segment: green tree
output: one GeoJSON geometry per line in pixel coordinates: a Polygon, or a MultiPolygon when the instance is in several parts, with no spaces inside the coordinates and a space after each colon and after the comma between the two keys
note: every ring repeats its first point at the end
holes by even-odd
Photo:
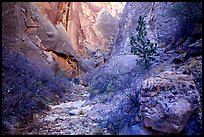
{"type": "Polygon", "coordinates": [[[136,27],[137,35],[135,36],[132,35],[130,38],[131,49],[131,53],[138,55],[139,59],[137,61],[140,65],[144,66],[145,70],[146,69],[151,65],[154,60],[155,62],[155,60],[154,56],[157,55],[156,48],[157,50],[157,44],[155,43],[151,43],[149,39],[147,37],[146,25],[143,17],[140,14],[139,18],[138,23],[137,29],[136,27]]]}

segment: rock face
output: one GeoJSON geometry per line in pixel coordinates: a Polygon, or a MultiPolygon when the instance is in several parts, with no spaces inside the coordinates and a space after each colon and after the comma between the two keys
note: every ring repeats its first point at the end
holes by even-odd
{"type": "Polygon", "coordinates": [[[118,24],[122,11],[124,7],[125,3],[107,2],[58,2],[42,3],[38,2],[34,4],[41,9],[41,13],[46,14],[48,18],[54,25],[60,22],[65,28],[69,36],[71,44],[76,51],[82,55],[88,56],[90,51],[91,52],[95,53],[99,51],[105,53],[107,53],[111,44],[112,44],[118,29],[118,24]]]}
{"type": "MultiPolygon", "coordinates": [[[[192,31],[196,31],[197,33],[202,34],[202,27],[197,28],[195,24],[189,20],[188,20],[186,16],[182,16],[186,9],[184,8],[181,9],[177,11],[175,7],[179,4],[175,2],[136,2],[132,3],[127,3],[125,7],[123,12],[122,17],[119,23],[119,28],[118,34],[111,52],[112,55],[120,53],[121,54],[125,54],[129,53],[130,49],[130,48],[129,44],[125,44],[129,41],[130,36],[135,33],[136,26],[138,19],[140,15],[145,16],[145,20],[147,25],[147,29],[148,33],[147,34],[150,40],[155,40],[160,44],[174,44],[178,39],[187,37],[189,34],[190,36],[192,31]]],[[[202,6],[202,3],[200,3],[199,6],[202,6]]],[[[202,17],[201,9],[199,15],[200,13],[202,17]]]]}
{"type": "Polygon", "coordinates": [[[146,127],[150,127],[153,129],[167,133],[178,133],[182,131],[193,112],[198,108],[200,99],[199,92],[198,92],[194,83],[189,76],[168,71],[165,71],[156,77],[147,79],[142,83],[140,103],[141,103],[140,109],[140,113],[142,118],[142,120],[146,127]]]}
{"type": "Polygon", "coordinates": [[[14,50],[18,49],[29,57],[33,61],[41,66],[49,66],[55,74],[61,71],[68,76],[75,77],[84,72],[86,72],[93,68],[98,62],[90,64],[89,62],[81,58],[77,52],[80,51],[86,53],[85,58],[95,53],[97,57],[102,55],[108,52],[108,49],[104,47],[113,42],[113,39],[117,31],[117,27],[119,19],[119,15],[122,11],[124,3],[121,3],[119,7],[114,3],[82,3],[78,2],[76,3],[56,2],[46,3],[38,2],[32,2],[30,3],[23,3],[9,4],[5,3],[3,7],[12,7],[13,15],[9,13],[7,9],[3,9],[4,13],[3,14],[3,39],[8,40],[6,39],[12,38],[18,46],[15,46],[14,50]],[[106,33],[102,30],[109,27],[111,28],[112,32],[106,33]],[[98,48],[101,52],[95,52],[98,48]],[[10,33],[12,31],[15,33],[10,33]]]}
{"type": "Polygon", "coordinates": [[[98,50],[105,52],[105,51],[109,51],[108,46],[113,43],[113,41],[117,32],[118,26],[118,22],[124,6],[124,3],[105,2],[101,3],[89,2],[71,2],[69,6],[69,17],[67,30],[71,40],[71,42],[75,50],[79,51],[79,53],[83,53],[82,54],[87,52],[86,50],[97,52],[95,51],[98,50]]]}
{"type": "Polygon", "coordinates": [[[47,18],[46,14],[44,15],[40,9],[34,5],[37,3],[20,3],[12,4],[4,3],[4,7],[8,6],[11,10],[7,12],[7,9],[3,9],[3,41],[12,41],[12,43],[15,43],[15,47],[12,46],[8,47],[15,51],[17,50],[21,52],[27,56],[29,60],[35,63],[40,67],[43,68],[43,66],[53,71],[54,75],[62,71],[66,71],[67,75],[73,77],[87,71],[92,67],[86,63],[73,48],[69,40],[65,29],[63,25],[59,23],[55,25],[47,18]],[[10,14],[12,10],[15,14],[10,14]]]}

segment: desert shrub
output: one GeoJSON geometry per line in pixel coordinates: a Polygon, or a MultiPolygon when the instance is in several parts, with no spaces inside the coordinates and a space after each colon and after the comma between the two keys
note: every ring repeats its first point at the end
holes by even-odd
{"type": "Polygon", "coordinates": [[[157,44],[155,43],[151,43],[149,39],[147,37],[146,25],[143,17],[140,14],[139,18],[138,23],[137,29],[136,27],[137,34],[136,36],[132,35],[130,38],[131,49],[131,53],[135,54],[133,55],[138,55],[139,59],[137,61],[140,65],[144,66],[145,69],[149,67],[154,60],[155,62],[155,60],[154,56],[157,55],[157,51],[156,53],[157,48],[157,44]]]}
{"type": "Polygon", "coordinates": [[[63,96],[69,82],[65,77],[55,77],[48,72],[47,70],[43,70],[39,68],[34,64],[30,62],[23,56],[17,52],[10,52],[8,48],[2,47],[2,56],[3,60],[2,65],[2,73],[3,71],[2,80],[2,122],[4,129],[1,131],[3,132],[10,129],[5,129],[9,127],[12,123],[14,126],[17,122],[20,123],[20,126],[24,126],[30,122],[32,122],[33,117],[33,113],[36,113],[48,109],[48,104],[52,101],[56,101],[60,100],[54,95],[59,95],[59,98],[63,96]]]}
{"type": "MultiPolygon", "coordinates": [[[[98,95],[101,95],[101,100],[103,97],[104,102],[107,98],[108,99],[104,94],[109,94],[110,92],[114,92],[116,90],[117,86],[114,82],[113,80],[105,80],[104,82],[100,82],[100,81],[91,86],[89,89],[90,92],[89,97],[91,99],[98,95]]],[[[103,102],[102,99],[101,101],[103,102]]]]}
{"type": "Polygon", "coordinates": [[[140,104],[139,105],[138,96],[138,92],[133,92],[135,93],[125,93],[125,98],[124,98],[115,112],[111,112],[109,117],[107,121],[107,127],[110,133],[116,135],[118,135],[125,126],[128,127],[129,127],[135,124],[136,123],[135,118],[135,117],[138,113],[140,104]]]}
{"type": "Polygon", "coordinates": [[[116,76],[112,76],[108,74],[104,74],[102,75],[96,80],[92,80],[91,85],[90,83],[90,88],[93,90],[91,91],[98,90],[100,94],[112,92],[116,90],[118,85],[117,80],[118,78],[116,76]]]}

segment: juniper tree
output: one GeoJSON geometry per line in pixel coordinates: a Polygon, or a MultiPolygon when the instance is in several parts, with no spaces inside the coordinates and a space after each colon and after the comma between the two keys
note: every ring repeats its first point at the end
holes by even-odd
{"type": "Polygon", "coordinates": [[[138,55],[139,59],[136,61],[141,65],[143,65],[145,69],[149,67],[155,59],[154,56],[157,55],[156,48],[157,50],[157,44],[155,43],[151,43],[149,39],[147,37],[146,25],[143,17],[140,14],[139,18],[138,23],[137,29],[136,27],[137,35],[135,36],[131,36],[130,39],[131,49],[131,53],[138,55]]]}

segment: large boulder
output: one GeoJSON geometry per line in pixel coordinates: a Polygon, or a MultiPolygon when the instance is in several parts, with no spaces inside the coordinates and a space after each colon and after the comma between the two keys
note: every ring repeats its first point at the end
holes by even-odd
{"type": "Polygon", "coordinates": [[[161,131],[165,133],[177,133],[181,132],[184,128],[187,122],[194,112],[198,109],[200,98],[199,93],[196,88],[194,81],[187,75],[175,72],[169,71],[165,71],[158,75],[159,76],[149,78],[143,81],[141,88],[140,101],[141,104],[140,109],[140,114],[142,118],[142,121],[146,127],[150,127],[155,130],[161,131]]]}

